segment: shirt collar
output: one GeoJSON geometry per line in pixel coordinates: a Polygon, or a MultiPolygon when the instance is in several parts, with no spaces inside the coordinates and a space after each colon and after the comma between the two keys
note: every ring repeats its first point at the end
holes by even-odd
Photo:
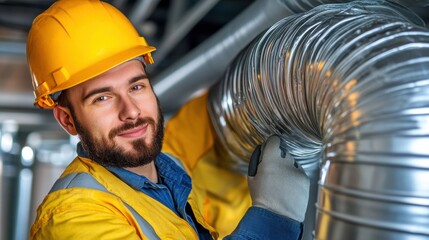
{"type": "MultiPolygon", "coordinates": [[[[190,190],[192,188],[192,184],[190,178],[181,166],[180,166],[166,154],[160,153],[155,160],[155,165],[157,169],[158,173],[158,179],[160,179],[160,183],[164,184],[171,189],[174,189],[178,184],[185,188],[190,190]]],[[[135,189],[140,190],[145,187],[150,187],[155,188],[163,186],[153,182],[144,176],[134,173],[123,168],[110,166],[105,166],[107,169],[116,175],[129,185],[135,189]]],[[[84,150],[80,142],[77,145],[77,151],[78,155],[82,157],[89,158],[88,154],[84,150]]]]}

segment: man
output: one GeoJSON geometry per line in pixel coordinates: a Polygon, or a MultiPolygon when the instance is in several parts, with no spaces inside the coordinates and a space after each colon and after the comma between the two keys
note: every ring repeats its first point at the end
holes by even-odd
{"type": "MultiPolygon", "coordinates": [[[[206,222],[208,213],[204,211],[204,203],[181,162],[173,157],[160,152],[163,139],[163,119],[158,101],[145,70],[145,64],[153,63],[151,55],[155,48],[147,45],[146,41],[140,37],[127,19],[116,9],[110,5],[96,0],[59,0],[34,20],[27,42],[27,55],[36,98],[35,105],[44,108],[52,108],[57,122],[70,134],[79,136],[78,157],[67,167],[37,210],[37,216],[30,233],[30,239],[217,239],[218,235],[215,229],[206,222]]],[[[302,168],[298,167],[291,156],[280,148],[280,139],[274,135],[254,151],[249,170],[249,186],[253,204],[248,210],[233,233],[226,238],[233,239],[296,239],[300,236],[308,199],[309,181],[302,168]]]]}

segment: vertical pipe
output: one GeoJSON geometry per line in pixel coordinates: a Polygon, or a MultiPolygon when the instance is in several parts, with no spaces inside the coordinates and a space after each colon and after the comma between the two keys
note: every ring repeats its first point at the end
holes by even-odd
{"type": "Polygon", "coordinates": [[[17,202],[18,200],[16,211],[16,218],[14,232],[14,240],[23,240],[28,239],[29,233],[28,231],[30,222],[30,213],[32,184],[33,174],[31,169],[27,168],[24,168],[19,171],[18,189],[17,202]]]}

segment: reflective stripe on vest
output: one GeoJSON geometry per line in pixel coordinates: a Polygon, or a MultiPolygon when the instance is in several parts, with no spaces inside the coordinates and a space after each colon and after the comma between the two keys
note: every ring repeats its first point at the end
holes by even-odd
{"type": "MultiPolygon", "coordinates": [[[[79,188],[86,188],[93,189],[105,192],[114,195],[114,194],[110,192],[91,175],[87,173],[81,172],[73,173],[66,176],[57,180],[50,191],[50,193],[63,189],[78,187],[79,188]]],[[[137,221],[144,234],[150,239],[156,240],[160,239],[156,234],[151,225],[130,206],[122,200],[124,204],[133,215],[137,221]]]]}

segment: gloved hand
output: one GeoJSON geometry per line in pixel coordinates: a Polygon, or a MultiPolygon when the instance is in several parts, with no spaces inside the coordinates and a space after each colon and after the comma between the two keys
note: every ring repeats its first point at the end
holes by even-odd
{"type": "Polygon", "coordinates": [[[305,217],[309,195],[310,180],[302,168],[285,149],[280,148],[281,139],[277,136],[273,135],[268,138],[263,144],[258,146],[253,153],[249,162],[248,181],[249,188],[253,204],[252,205],[270,210],[276,213],[290,218],[299,222],[303,222],[305,217]]]}

